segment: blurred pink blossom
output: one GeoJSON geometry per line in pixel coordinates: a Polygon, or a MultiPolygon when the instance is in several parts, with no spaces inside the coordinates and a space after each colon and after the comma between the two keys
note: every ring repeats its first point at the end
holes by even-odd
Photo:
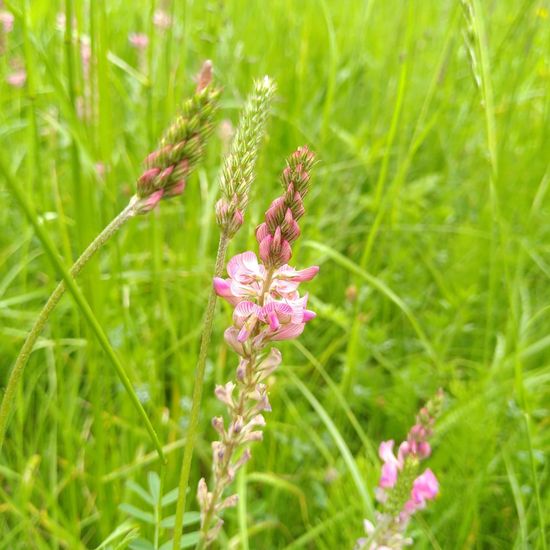
{"type": "Polygon", "coordinates": [[[2,25],[3,29],[6,34],[11,32],[13,30],[14,18],[13,14],[11,12],[4,10],[0,10],[0,24],[2,25]]]}
{"type": "Polygon", "coordinates": [[[137,49],[143,50],[148,46],[149,40],[147,35],[143,33],[130,33],[128,37],[130,44],[137,49]]]}
{"type": "Polygon", "coordinates": [[[11,86],[15,88],[21,88],[25,85],[27,77],[27,73],[24,69],[20,69],[8,75],[6,79],[7,83],[11,86]]]}

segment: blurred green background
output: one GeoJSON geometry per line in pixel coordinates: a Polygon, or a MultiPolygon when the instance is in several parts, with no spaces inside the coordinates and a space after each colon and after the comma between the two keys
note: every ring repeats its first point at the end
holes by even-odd
{"type": "MultiPolygon", "coordinates": [[[[241,507],[227,511],[221,548],[352,549],[367,514],[366,496],[378,482],[377,446],[381,440],[404,438],[420,404],[442,386],[447,394],[446,409],[438,425],[428,465],[440,479],[442,495],[410,524],[416,548],[547,548],[543,531],[549,522],[550,274],[549,214],[550,154],[550,5],[546,0],[399,0],[211,1],[31,0],[3,4],[16,15],[12,31],[0,24],[0,148],[68,265],[91,238],[128,202],[145,157],[194,85],[192,78],[205,58],[213,59],[217,81],[224,89],[219,117],[221,131],[211,138],[207,162],[194,175],[182,197],[162,203],[154,214],[131,221],[84,272],[81,286],[124,363],[169,455],[162,490],[177,486],[203,312],[209,287],[218,233],[213,214],[224,142],[254,79],[269,73],[279,88],[245,224],[229,253],[255,248],[254,228],[279,190],[278,178],[286,155],[306,143],[319,155],[293,264],[299,268],[318,263],[322,272],[307,288],[316,317],[299,340],[282,345],[284,363],[271,389],[272,406],[263,443],[253,445],[253,458],[238,485],[241,507]],[[66,35],[62,12],[74,11],[74,31],[66,35]],[[146,34],[148,45],[137,47],[131,33],[146,34]],[[158,18],[162,9],[172,22],[158,18]]],[[[69,296],[65,298],[49,323],[28,365],[0,461],[0,549],[97,548],[121,523],[125,534],[137,522],[142,537],[153,538],[153,528],[128,512],[128,504],[152,512],[136,491],[158,467],[152,446],[116,376],[69,296]]],[[[55,285],[56,275],[32,229],[3,183],[0,187],[0,387],[4,382],[29,327],[55,285]]],[[[199,477],[210,472],[211,417],[222,413],[212,387],[234,377],[235,358],[223,344],[222,332],[230,322],[230,307],[219,303],[207,375],[201,430],[192,471],[191,497],[199,477]]],[[[170,541],[169,521],[160,542],[170,541]]]]}

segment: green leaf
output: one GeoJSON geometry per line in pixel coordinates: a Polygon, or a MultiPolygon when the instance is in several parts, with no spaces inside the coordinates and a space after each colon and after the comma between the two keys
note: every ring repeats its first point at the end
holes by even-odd
{"type": "MultiPolygon", "coordinates": [[[[192,525],[200,521],[200,513],[191,511],[184,514],[183,523],[184,526],[192,525]]],[[[166,528],[173,528],[175,525],[175,515],[172,515],[165,518],[161,521],[161,527],[166,528]]]]}
{"type": "Polygon", "coordinates": [[[150,494],[152,498],[154,505],[158,503],[160,496],[160,485],[161,487],[160,479],[158,475],[155,471],[150,471],[148,474],[148,483],[150,494]]]}
{"type": "MultiPolygon", "coordinates": [[[[180,549],[189,548],[195,546],[199,542],[200,538],[200,532],[197,531],[192,533],[184,534],[181,538],[180,545],[180,549]]],[[[159,550],[172,550],[173,545],[173,541],[168,541],[161,546],[159,550]]]]}
{"type": "Polygon", "coordinates": [[[126,485],[128,489],[139,496],[143,500],[152,506],[156,505],[150,494],[144,489],[140,485],[133,481],[126,481],[126,485]]]}
{"type": "Polygon", "coordinates": [[[141,539],[137,539],[130,544],[130,549],[133,550],[155,550],[154,545],[150,542],[144,539],[140,538],[141,539]]]}
{"type": "Polygon", "coordinates": [[[163,496],[161,502],[161,506],[164,507],[175,502],[177,499],[179,491],[179,490],[178,486],[176,488],[170,491],[163,496]]]}
{"type": "MultiPolygon", "coordinates": [[[[124,537],[123,543],[128,543],[130,539],[136,537],[139,531],[138,526],[134,523],[130,521],[126,521],[114,529],[114,531],[94,550],[101,550],[105,549],[110,545],[122,537],[124,537]]],[[[114,548],[123,548],[122,544],[117,544],[114,548]]]]}
{"type": "Polygon", "coordinates": [[[119,506],[120,510],[135,518],[147,523],[153,525],[155,524],[155,520],[153,514],[142,510],[132,505],[124,503],[119,506]]]}

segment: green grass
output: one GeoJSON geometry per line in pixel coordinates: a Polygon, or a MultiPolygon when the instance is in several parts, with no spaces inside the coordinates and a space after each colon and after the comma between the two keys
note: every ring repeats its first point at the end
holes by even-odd
{"type": "MultiPolygon", "coordinates": [[[[441,480],[441,497],[410,524],[416,548],[546,548],[549,527],[550,385],[550,223],[550,6],[548,0],[471,1],[467,17],[458,0],[261,2],[188,0],[171,5],[175,25],[161,32],[150,24],[155,2],[70,1],[79,32],[89,37],[94,59],[85,83],[78,45],[55,24],[64,3],[19,0],[14,31],[0,41],[0,148],[48,235],[69,266],[89,240],[127,203],[144,158],[193,86],[192,77],[205,57],[213,60],[223,92],[220,119],[235,121],[254,77],[270,74],[279,87],[245,226],[231,245],[230,254],[255,247],[253,230],[279,188],[278,178],[285,156],[306,142],[319,156],[294,258],[295,266],[321,265],[321,273],[308,287],[317,315],[298,342],[283,345],[284,364],[271,391],[272,407],[263,443],[253,445],[253,459],[234,487],[247,501],[227,512],[221,547],[260,548],[352,549],[370,505],[367,497],[379,478],[375,449],[381,440],[403,438],[420,403],[442,386],[448,396],[428,464],[441,480]],[[18,90],[4,83],[14,63],[27,67],[28,85],[18,90]],[[150,47],[141,60],[126,38],[136,30],[150,35],[150,47]],[[83,120],[76,112],[85,96],[90,116],[83,120]],[[106,167],[103,177],[94,169],[97,162],[106,167]]],[[[143,423],[71,296],[66,295],[46,329],[26,369],[0,460],[0,549],[96,548],[117,528],[120,541],[138,526],[142,536],[154,541],[156,526],[132,517],[124,503],[152,514],[174,515],[174,500],[162,507],[154,499],[177,486],[201,328],[218,236],[213,213],[223,145],[213,137],[206,162],[179,199],[163,202],[154,214],[130,221],[84,272],[80,286],[150,416],[169,462],[163,472],[143,423]],[[154,504],[146,504],[135,487],[140,485],[154,504]]],[[[15,198],[0,177],[0,387],[4,383],[28,329],[57,282],[56,270],[15,198]]],[[[191,511],[197,479],[210,471],[210,417],[222,413],[212,387],[233,376],[235,358],[222,344],[231,309],[219,304],[207,373],[201,428],[192,469],[191,511]]],[[[158,532],[159,546],[170,539],[170,526],[158,532]]]]}

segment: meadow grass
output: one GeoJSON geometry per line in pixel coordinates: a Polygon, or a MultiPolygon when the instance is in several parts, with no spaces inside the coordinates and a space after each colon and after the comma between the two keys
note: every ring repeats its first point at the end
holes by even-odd
{"type": "MultiPolygon", "coordinates": [[[[175,23],[165,31],[152,26],[152,15],[161,2],[23,0],[7,4],[16,14],[14,32],[2,37],[0,61],[0,152],[67,266],[129,200],[144,159],[193,87],[192,78],[205,58],[212,59],[223,91],[219,118],[235,122],[254,78],[269,74],[278,83],[274,110],[244,226],[230,246],[229,255],[254,247],[254,229],[280,188],[278,177],[285,158],[299,145],[307,143],[319,158],[294,258],[296,267],[320,264],[321,274],[307,287],[317,316],[299,341],[284,344],[284,363],[270,397],[272,408],[264,439],[238,480],[239,508],[226,511],[222,548],[352,548],[372,505],[371,496],[380,472],[375,450],[381,440],[403,438],[420,404],[442,386],[447,394],[446,407],[435,434],[429,466],[440,478],[441,496],[411,523],[416,548],[546,548],[550,503],[549,481],[550,311],[549,183],[550,175],[550,6],[546,0],[499,1],[283,1],[263,2],[187,0],[164,6],[175,23]],[[85,80],[79,43],[55,21],[62,10],[75,16],[78,36],[89,36],[93,60],[85,80]],[[5,82],[18,65],[27,69],[27,85],[16,89],[5,82]],[[147,33],[150,45],[141,53],[127,41],[130,32],[147,33]]],[[[161,204],[151,215],[132,220],[84,271],[79,286],[129,376],[163,446],[169,464],[163,470],[141,419],[75,302],[67,295],[51,318],[25,371],[0,459],[0,549],[96,548],[118,528],[118,542],[135,527],[158,547],[170,541],[170,520],[160,527],[160,517],[173,515],[189,412],[204,309],[209,292],[218,237],[214,213],[223,145],[221,138],[211,138],[207,161],[192,177],[183,196],[161,204]],[[152,514],[137,521],[135,507],[152,514]]],[[[43,246],[7,186],[0,185],[0,387],[4,383],[28,330],[59,278],[43,246]]],[[[234,359],[223,344],[223,331],[230,322],[230,307],[218,304],[187,508],[196,512],[196,481],[210,472],[211,417],[221,413],[212,389],[234,375],[234,359]]]]}

